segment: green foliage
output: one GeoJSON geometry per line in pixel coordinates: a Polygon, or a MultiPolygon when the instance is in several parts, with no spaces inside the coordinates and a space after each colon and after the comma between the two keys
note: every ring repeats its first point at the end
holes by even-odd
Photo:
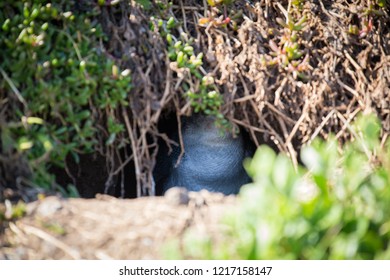
{"type": "Polygon", "coordinates": [[[269,41],[269,46],[271,50],[270,54],[273,58],[263,58],[263,61],[266,66],[272,66],[276,65],[285,71],[292,73],[294,78],[299,78],[305,81],[309,78],[303,73],[310,68],[308,53],[302,60],[301,58],[303,54],[298,43],[299,36],[299,32],[303,30],[307,26],[306,22],[307,18],[303,16],[297,21],[289,14],[286,22],[279,18],[276,18],[276,22],[284,28],[281,33],[282,35],[277,37],[279,43],[275,43],[273,39],[269,41]]]}
{"type": "Polygon", "coordinates": [[[0,204],[0,225],[1,223],[2,222],[9,221],[22,218],[26,213],[26,207],[25,203],[21,202],[16,203],[18,204],[13,204],[8,200],[6,200],[4,204],[0,204]]]}
{"type": "Polygon", "coordinates": [[[41,221],[42,227],[43,227],[50,232],[56,235],[64,235],[67,233],[65,229],[60,223],[56,222],[47,222],[41,221]]]}
{"type": "Polygon", "coordinates": [[[152,27],[157,29],[166,40],[167,46],[168,57],[172,64],[174,70],[175,68],[179,76],[182,80],[181,85],[185,93],[185,95],[190,101],[195,113],[203,113],[207,115],[211,115],[215,117],[217,126],[227,129],[230,127],[229,123],[220,112],[220,109],[223,103],[223,98],[215,84],[213,78],[209,75],[203,75],[199,68],[203,65],[203,53],[196,54],[193,46],[194,40],[191,36],[191,38],[184,32],[180,33],[180,37],[176,38],[174,34],[179,25],[172,16],[167,20],[151,18],[154,23],[152,27]],[[192,80],[197,87],[191,87],[187,80],[192,80]]]}
{"type": "Polygon", "coordinates": [[[299,7],[300,7],[304,4],[304,0],[293,0],[291,1],[292,5],[299,7]]]}
{"type": "Polygon", "coordinates": [[[372,116],[359,119],[351,129],[355,138],[353,142],[345,144],[341,150],[334,138],[326,142],[318,140],[302,150],[302,157],[305,167],[301,166],[296,171],[288,158],[284,155],[276,155],[274,151],[265,146],[260,147],[252,160],[246,161],[246,167],[254,182],[243,187],[239,197],[240,201],[239,207],[226,215],[223,223],[226,228],[222,240],[212,243],[208,237],[190,233],[184,243],[184,258],[220,259],[390,259],[390,145],[380,146],[379,137],[380,127],[377,119],[372,116]]]}
{"type": "Polygon", "coordinates": [[[374,26],[373,22],[377,17],[386,15],[383,9],[387,7],[385,6],[390,4],[388,0],[379,0],[374,3],[369,1],[366,7],[362,7],[357,11],[359,11],[358,16],[361,21],[359,25],[349,25],[348,32],[352,35],[358,35],[359,38],[363,38],[371,34],[374,26]]]}
{"type": "Polygon", "coordinates": [[[140,4],[143,8],[148,10],[149,9],[152,7],[152,4],[150,0],[136,0],[136,2],[140,4]]]}
{"type": "MultiPolygon", "coordinates": [[[[0,78],[0,92],[4,92],[8,97],[16,96],[19,103],[14,102],[8,104],[11,113],[7,122],[2,129],[2,152],[11,154],[14,149],[26,155],[34,172],[34,182],[41,186],[51,186],[54,178],[47,171],[49,166],[54,165],[62,166],[67,155],[71,153],[77,162],[79,153],[88,153],[94,151],[99,143],[98,136],[107,130],[110,135],[107,144],[112,145],[116,137],[123,129],[115,118],[115,111],[119,105],[127,105],[127,95],[131,88],[131,78],[128,70],[120,72],[114,61],[107,59],[97,46],[106,39],[95,17],[100,12],[97,4],[87,12],[79,13],[72,11],[76,1],[58,1],[54,3],[38,0],[8,1],[0,3],[0,25],[2,29],[0,40],[0,78]],[[97,128],[99,123],[102,128],[97,128]]],[[[0,95],[1,100],[7,100],[5,95],[0,95]]]]}
{"type": "Polygon", "coordinates": [[[388,0],[378,0],[376,1],[379,7],[383,8],[390,5],[388,0]]]}
{"type": "Polygon", "coordinates": [[[229,24],[236,32],[238,29],[238,24],[236,20],[242,18],[243,14],[242,15],[242,10],[232,9],[228,12],[228,6],[234,2],[233,0],[207,0],[207,2],[210,7],[210,11],[208,17],[203,17],[198,19],[198,24],[204,26],[210,25],[214,27],[219,27],[226,28],[229,24]],[[221,12],[217,10],[222,7],[223,15],[221,18],[218,14],[221,12]]]}
{"type": "Polygon", "coordinates": [[[191,100],[191,104],[194,109],[194,113],[202,112],[207,115],[213,115],[216,119],[216,124],[221,127],[227,128],[229,127],[229,123],[219,111],[220,106],[223,104],[223,99],[217,90],[213,89],[214,84],[214,80],[211,76],[206,76],[202,78],[202,82],[199,88],[199,92],[196,93],[189,91],[187,93],[188,98],[191,100]]]}
{"type": "Polygon", "coordinates": [[[207,3],[211,6],[213,7],[216,6],[223,4],[227,5],[232,3],[234,1],[232,0],[207,0],[207,3]]]}

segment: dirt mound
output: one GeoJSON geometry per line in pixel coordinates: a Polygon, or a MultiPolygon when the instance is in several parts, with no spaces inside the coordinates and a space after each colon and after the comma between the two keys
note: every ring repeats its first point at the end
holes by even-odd
{"type": "Polygon", "coordinates": [[[55,197],[50,197],[28,204],[26,216],[14,222],[9,223],[4,234],[0,236],[0,259],[151,259],[168,258],[163,253],[163,245],[173,240],[182,242],[187,229],[195,229],[201,234],[216,233],[219,228],[218,221],[227,207],[235,206],[235,198],[205,192],[180,195],[177,189],[166,197],[152,197],[129,200],[118,199],[108,196],[100,196],[96,199],[87,200],[83,199],[62,199],[55,197]]]}

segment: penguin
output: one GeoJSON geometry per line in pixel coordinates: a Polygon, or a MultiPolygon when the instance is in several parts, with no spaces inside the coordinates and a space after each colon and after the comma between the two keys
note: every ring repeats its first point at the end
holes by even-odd
{"type": "MultiPolygon", "coordinates": [[[[171,153],[167,154],[167,148],[162,148],[158,153],[154,175],[157,189],[161,189],[163,194],[172,187],[183,187],[190,191],[199,191],[204,189],[213,192],[221,193],[226,195],[235,194],[239,192],[241,186],[251,181],[243,166],[244,159],[253,155],[253,149],[241,132],[234,136],[231,132],[220,129],[215,122],[215,117],[201,114],[193,114],[192,116],[184,118],[181,131],[184,148],[184,152],[180,160],[181,146],[174,146],[171,153]]],[[[168,136],[179,143],[179,135],[177,131],[168,136]]]]}

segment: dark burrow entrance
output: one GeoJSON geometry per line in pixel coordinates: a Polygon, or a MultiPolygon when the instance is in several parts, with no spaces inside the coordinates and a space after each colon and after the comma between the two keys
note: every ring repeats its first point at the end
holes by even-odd
{"type": "MultiPolygon", "coordinates": [[[[153,173],[156,195],[161,195],[169,188],[175,186],[185,187],[192,191],[198,191],[203,188],[213,192],[220,192],[226,194],[236,194],[239,190],[240,186],[251,181],[243,167],[243,160],[248,157],[252,157],[255,150],[255,146],[245,129],[237,128],[234,137],[232,131],[227,131],[217,127],[213,118],[195,114],[191,117],[184,117],[180,119],[181,132],[178,131],[179,124],[175,113],[161,117],[158,127],[160,135],[158,142],[158,152],[153,173]],[[181,144],[185,147],[182,153],[181,144]]],[[[98,194],[106,194],[123,198],[136,198],[136,183],[134,162],[131,160],[121,171],[114,174],[108,170],[107,158],[99,154],[92,154],[80,155],[78,164],[71,156],[67,158],[66,169],[55,168],[51,170],[56,176],[57,183],[62,186],[75,185],[81,197],[86,198],[93,198],[98,194]]],[[[131,154],[131,148],[123,149],[118,152],[121,158],[117,162],[124,162],[131,154]]]]}
{"type": "Polygon", "coordinates": [[[232,194],[237,194],[242,185],[251,181],[243,166],[243,162],[245,158],[252,157],[255,150],[254,144],[245,130],[239,128],[227,130],[218,126],[214,117],[207,116],[199,114],[194,114],[189,117],[182,117],[180,120],[181,132],[178,131],[178,121],[175,115],[162,120],[160,124],[160,131],[165,133],[171,141],[161,138],[159,142],[159,149],[154,170],[154,178],[156,186],[156,193],[160,195],[170,188],[175,186],[184,187],[191,191],[197,191],[204,189],[213,192],[219,192],[227,195],[232,194]]]}
{"type": "MultiPolygon", "coordinates": [[[[133,161],[130,161],[121,171],[114,174],[107,169],[107,158],[97,153],[93,154],[87,154],[79,155],[79,160],[77,163],[71,156],[66,159],[67,170],[60,168],[52,168],[52,172],[56,177],[56,182],[61,186],[68,188],[69,185],[74,185],[82,198],[94,198],[98,194],[106,194],[123,198],[136,198],[135,177],[135,170],[133,161]]],[[[125,152],[123,149],[119,151],[121,158],[126,159],[127,155],[131,154],[131,150],[128,148],[125,152]]]]}

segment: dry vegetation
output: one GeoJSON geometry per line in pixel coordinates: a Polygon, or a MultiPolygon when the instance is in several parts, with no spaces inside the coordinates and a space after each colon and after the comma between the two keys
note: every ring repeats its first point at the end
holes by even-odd
{"type": "MultiPolygon", "coordinates": [[[[342,0],[298,1],[301,5],[295,6],[289,1],[236,1],[227,9],[231,22],[223,25],[224,16],[222,7],[211,8],[201,1],[174,1],[173,6],[162,12],[162,18],[173,17],[179,24],[174,33],[179,39],[181,31],[196,39],[193,44],[196,53],[204,52],[204,62],[200,70],[203,75],[212,77],[225,102],[220,111],[232,122],[246,128],[257,145],[264,142],[275,146],[279,151],[287,153],[297,165],[299,148],[319,136],[325,138],[332,132],[341,140],[350,139],[347,127],[359,112],[377,112],[383,124],[383,137],[386,138],[390,130],[390,63],[389,59],[390,39],[389,31],[390,21],[388,8],[380,8],[372,1],[348,1],[342,0]],[[301,56],[285,63],[283,56],[285,52],[284,42],[290,40],[293,35],[301,56]],[[305,17],[306,21],[300,31],[293,31],[280,22],[298,22],[305,17]],[[199,25],[206,18],[211,18],[207,24],[199,25]],[[374,12],[371,5],[381,13],[374,12]],[[275,47],[280,50],[275,55],[275,47]]],[[[146,148],[147,144],[156,146],[159,135],[157,124],[163,112],[174,110],[178,116],[190,113],[190,101],[185,98],[185,83],[194,93],[200,90],[200,79],[168,60],[165,39],[160,37],[156,27],[151,32],[147,27],[150,23],[149,17],[136,8],[123,5],[103,12],[103,24],[112,35],[108,52],[130,53],[134,84],[130,121],[125,118],[132,145],[139,190],[138,194],[142,193],[140,188],[150,188],[154,155],[146,148]],[[147,135],[153,135],[152,145],[147,140],[147,135]],[[118,20],[118,14],[123,16],[118,20]]]]}

